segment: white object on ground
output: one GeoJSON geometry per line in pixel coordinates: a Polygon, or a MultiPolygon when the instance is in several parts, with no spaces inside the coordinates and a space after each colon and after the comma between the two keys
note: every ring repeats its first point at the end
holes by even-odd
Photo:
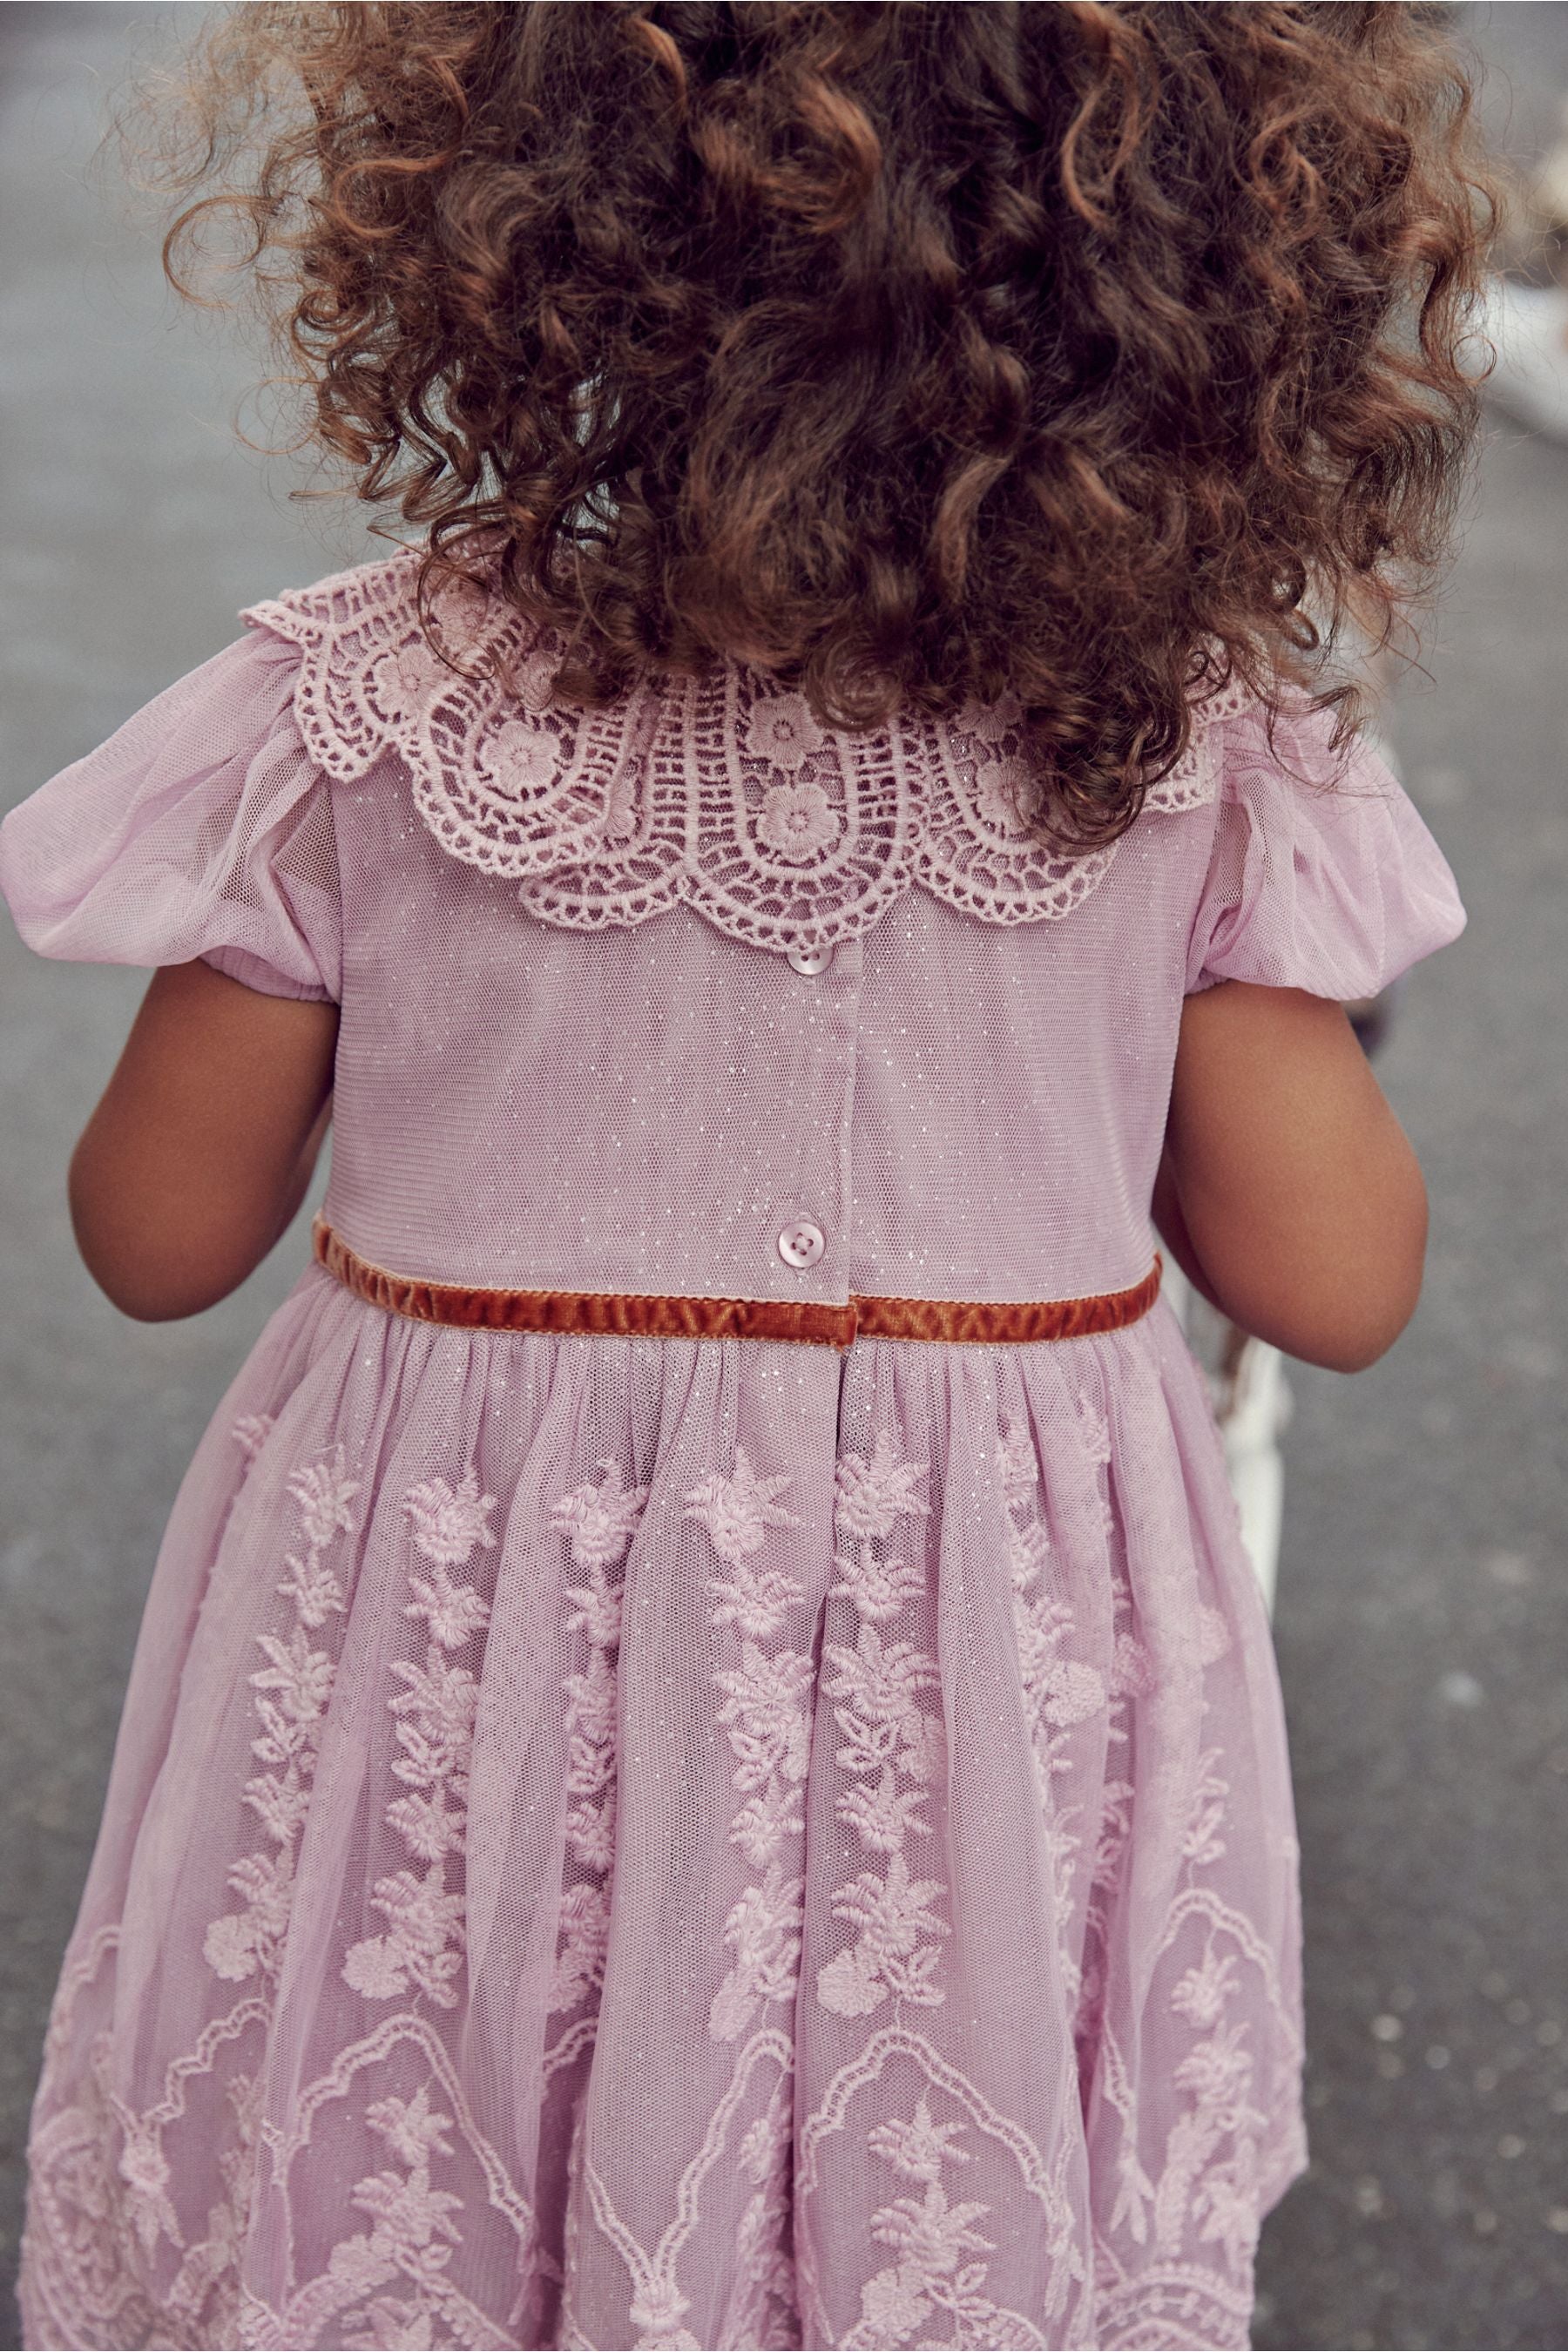
{"type": "Polygon", "coordinates": [[[1247,1339],[1234,1380],[1231,1404],[1220,1421],[1227,1469],[1240,1515],[1243,1538],[1258,1576],[1266,1608],[1273,1614],[1282,1514],[1283,1459],[1278,1438],[1289,1419],[1291,1401],[1279,1350],[1254,1338],[1247,1339]]]}
{"type": "Polygon", "coordinates": [[[1242,1536],[1270,1617],[1274,1607],[1282,1515],[1283,1460],[1279,1439],[1290,1416],[1291,1400],[1279,1350],[1254,1338],[1245,1339],[1201,1298],[1167,1255],[1162,1284],[1206,1378],[1222,1439],[1227,1473],[1239,1514],[1242,1536]]]}

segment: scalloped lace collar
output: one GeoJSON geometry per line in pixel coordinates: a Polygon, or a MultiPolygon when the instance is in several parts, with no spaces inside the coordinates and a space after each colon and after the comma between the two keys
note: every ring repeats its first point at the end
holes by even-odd
{"type": "MultiPolygon", "coordinates": [[[[683,898],[729,936],[782,952],[863,934],[898,897],[917,884],[980,921],[1008,924],[1064,918],[1100,887],[1120,845],[1071,856],[1027,836],[1032,775],[1022,755],[1021,707],[1010,698],[943,722],[900,711],[886,728],[863,737],[822,729],[803,697],[736,663],[710,678],[638,681],[613,709],[553,709],[549,698],[563,645],[479,587],[450,585],[440,591],[437,614],[451,643],[501,656],[512,683],[457,676],[433,656],[419,627],[413,592],[420,556],[409,550],[248,608],[239,617],[297,644],[302,656],[294,705],[308,752],[331,779],[355,780],[390,749],[406,763],[421,818],[447,853],[489,874],[518,880],[521,905],[542,920],[575,929],[638,923],[683,898]]],[[[1145,809],[1175,813],[1210,803],[1218,794],[1217,722],[1246,705],[1236,687],[1210,700],[1184,760],[1146,795],[1145,809]]]]}

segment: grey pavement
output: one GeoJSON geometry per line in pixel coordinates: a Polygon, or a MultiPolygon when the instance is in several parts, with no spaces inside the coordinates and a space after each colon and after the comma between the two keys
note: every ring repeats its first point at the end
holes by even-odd
{"type": "MultiPolygon", "coordinates": [[[[1391,726],[1410,785],[1458,871],[1472,918],[1466,939],[1413,975],[1381,1070],[1426,1166],[1434,1213],[1426,1294],[1412,1328],[1385,1362],[1356,1379],[1295,1370],[1277,1627],[1303,1844],[1312,2168],[1265,2226],[1256,2342],[1276,2347],[1568,2347],[1568,1481],[1562,1400],[1568,1369],[1568,451],[1494,422],[1458,570],[1391,726]]],[[[0,802],[15,801],[236,633],[240,604],[372,551],[357,512],[289,504],[290,471],[238,448],[229,421],[251,373],[162,293],[153,234],[123,216],[111,162],[88,175],[110,94],[185,9],[10,5],[0,16],[0,802]]],[[[66,1158],[111,1066],[143,982],[139,974],[37,962],[0,926],[0,1595],[5,1608],[0,1759],[0,2277],[14,2270],[25,2132],[48,1999],[91,1850],[139,1612],[173,1494],[217,1398],[304,1260],[306,1216],[236,1297],[191,1323],[143,1328],[118,1318],[75,1260],[63,1199],[66,1158]]],[[[1498,73],[1488,113],[1521,152],[1550,135],[1568,73],[1568,6],[1512,5],[1462,12],[1498,73]]],[[[16,2343],[14,2309],[0,2303],[0,2343],[16,2343]]]]}

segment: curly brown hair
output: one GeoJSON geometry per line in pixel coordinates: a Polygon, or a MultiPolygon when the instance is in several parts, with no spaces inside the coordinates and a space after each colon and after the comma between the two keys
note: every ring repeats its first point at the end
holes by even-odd
{"type": "Polygon", "coordinates": [[[1464,346],[1497,205],[1472,125],[1470,74],[1433,8],[1327,0],[359,0],[324,6],[261,0],[204,25],[163,151],[165,185],[185,205],[166,237],[164,264],[184,293],[214,229],[229,221],[311,408],[309,433],[372,501],[421,528],[423,609],[442,575],[480,576],[568,646],[557,692],[587,704],[614,701],[640,669],[692,674],[731,657],[775,673],[833,727],[878,727],[901,698],[936,718],[1016,694],[1047,782],[1042,824],[1058,841],[1113,838],[1188,743],[1194,697],[1237,677],[1271,710],[1308,695],[1346,739],[1363,706],[1333,658],[1357,626],[1386,646],[1429,592],[1447,548],[1478,415],[1479,369],[1464,346]]]}

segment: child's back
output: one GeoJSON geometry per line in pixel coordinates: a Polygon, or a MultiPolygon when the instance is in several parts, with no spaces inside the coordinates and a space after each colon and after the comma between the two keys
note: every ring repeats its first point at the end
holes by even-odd
{"type": "MultiPolygon", "coordinates": [[[[1296,1847],[1279,1682],[1199,1373],[1159,1292],[1150,1220],[1172,1125],[1163,1228],[1273,1332],[1347,1364],[1377,1352],[1409,1311],[1402,1278],[1333,1330],[1222,1192],[1209,1101],[1237,1020],[1279,1040],[1381,985],[1463,922],[1444,861],[1386,770],[1298,701],[1275,733],[1240,681],[1210,697],[1132,825],[1072,855],[1046,837],[1039,751],[1009,692],[848,732],[745,659],[644,677],[602,709],[552,693],[565,639],[509,602],[493,531],[437,615],[469,676],[426,651],[411,553],[257,607],[248,632],[7,821],[0,878],[26,936],[47,952],[178,966],[184,1060],[161,994],[78,1160],[75,1205],[89,1263],[135,1313],[191,1312],[268,1241],[335,1058],[333,1171],[312,1266],[263,1335],[197,1452],[161,1556],[35,2119],[24,2294],[31,2344],[1244,2345],[1258,2222],[1304,2165],[1296,1847]],[[288,1097],[252,1241],[221,1237],[267,1086],[288,1097]],[[214,1224],[177,1226],[154,1169],[200,1134],[214,1224]],[[218,1034],[244,1040],[239,1102],[219,1116],[218,1034]]],[[[1391,1146],[1369,1113],[1363,1188],[1394,1223],[1391,1146]]],[[[1371,1246],[1351,1214],[1326,1237],[1300,1217],[1300,1264],[1371,1246]]],[[[1323,1120],[1355,1092],[1326,1044],[1323,1120]]]]}

